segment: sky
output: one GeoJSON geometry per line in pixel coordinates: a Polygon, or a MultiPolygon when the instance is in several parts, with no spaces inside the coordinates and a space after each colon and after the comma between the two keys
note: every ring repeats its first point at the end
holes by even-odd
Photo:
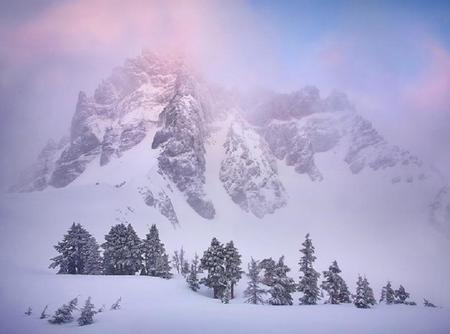
{"type": "Polygon", "coordinates": [[[158,52],[181,54],[208,79],[231,88],[248,89],[256,86],[287,92],[309,85],[316,85],[324,95],[335,89],[346,92],[357,108],[391,142],[406,148],[438,167],[450,179],[450,1],[230,1],[96,0],[0,0],[0,186],[11,184],[19,171],[35,159],[39,151],[49,138],[57,139],[67,134],[79,91],[93,92],[98,83],[127,58],[138,55],[143,48],[158,52]]]}

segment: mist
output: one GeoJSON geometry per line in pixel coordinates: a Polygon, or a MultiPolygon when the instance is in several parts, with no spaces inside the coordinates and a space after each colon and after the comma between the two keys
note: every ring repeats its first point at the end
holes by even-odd
{"type": "Polygon", "coordinates": [[[49,138],[58,139],[67,133],[80,89],[91,94],[100,81],[127,58],[136,56],[144,49],[164,54],[179,54],[209,81],[234,89],[247,90],[258,86],[287,93],[309,84],[317,86],[324,96],[335,89],[345,92],[363,115],[374,123],[376,128],[391,142],[409,149],[450,177],[450,20],[450,6],[448,2],[394,4],[390,2],[326,2],[298,1],[294,2],[246,1],[126,1],[87,0],[73,1],[20,1],[0,3],[0,149],[3,158],[0,163],[0,187],[10,185],[22,169],[31,163],[49,138]]]}

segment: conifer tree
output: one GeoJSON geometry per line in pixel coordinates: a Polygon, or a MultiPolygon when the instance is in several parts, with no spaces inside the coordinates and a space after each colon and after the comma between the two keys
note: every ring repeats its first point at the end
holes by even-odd
{"type": "Polygon", "coordinates": [[[264,300],[261,296],[267,292],[259,286],[261,280],[259,275],[261,270],[257,262],[252,258],[250,263],[248,265],[248,271],[247,275],[248,279],[248,285],[245,291],[244,290],[244,295],[246,298],[245,302],[251,304],[264,304],[264,300]]]}
{"type": "Polygon", "coordinates": [[[232,283],[228,282],[225,284],[225,288],[221,296],[221,302],[225,304],[228,304],[230,302],[231,298],[231,284],[232,283]]]}
{"type": "Polygon", "coordinates": [[[303,243],[303,247],[300,251],[303,255],[301,258],[299,263],[300,267],[300,271],[302,274],[299,279],[298,291],[303,293],[299,300],[301,305],[315,305],[320,298],[320,291],[318,285],[318,279],[320,275],[313,267],[313,262],[317,259],[314,255],[315,249],[308,234],[307,234],[303,243]]]}
{"type": "Polygon", "coordinates": [[[78,324],[81,326],[92,324],[94,322],[93,318],[96,312],[94,309],[95,307],[91,302],[91,297],[88,297],[83,308],[81,310],[81,314],[79,318],[78,319],[78,324]]]}
{"type": "Polygon", "coordinates": [[[321,288],[325,290],[329,296],[327,303],[333,304],[348,303],[350,302],[350,293],[348,289],[347,285],[343,279],[339,274],[341,271],[336,261],[333,261],[332,265],[330,266],[328,271],[323,271],[324,280],[321,285],[321,288]]]}
{"type": "Polygon", "coordinates": [[[46,305],[42,311],[40,315],[40,319],[44,319],[48,317],[48,314],[46,312],[48,308],[48,305],[46,305]]]}
{"type": "Polygon", "coordinates": [[[191,290],[196,291],[200,289],[198,276],[199,270],[199,258],[197,254],[196,253],[194,259],[192,262],[190,271],[186,279],[186,281],[188,285],[191,290]]]}
{"type": "Polygon", "coordinates": [[[427,300],[427,299],[424,298],[424,306],[427,307],[436,308],[436,305],[435,305],[427,300]]]}
{"type": "Polygon", "coordinates": [[[376,299],[375,299],[373,290],[370,286],[368,281],[366,277],[363,278],[363,282],[365,293],[365,298],[368,304],[373,305],[377,304],[376,303],[376,299]]]}
{"type": "Polygon", "coordinates": [[[226,281],[224,263],[224,246],[215,238],[213,238],[210,247],[205,251],[203,256],[201,259],[201,268],[207,271],[207,276],[201,279],[200,283],[208,287],[213,289],[213,294],[214,298],[218,298],[222,296],[223,291],[226,286],[226,281]]]}
{"type": "Polygon", "coordinates": [[[272,287],[274,283],[275,270],[276,266],[276,262],[271,258],[266,258],[268,259],[263,259],[258,265],[261,271],[263,271],[262,280],[261,278],[261,283],[269,287],[272,287]]]}
{"type": "Polygon", "coordinates": [[[103,265],[102,260],[100,253],[99,246],[94,237],[90,237],[86,244],[85,250],[83,251],[84,263],[85,264],[84,269],[84,274],[91,275],[98,275],[102,274],[103,269],[103,265]]]}
{"type": "Polygon", "coordinates": [[[78,302],[78,298],[74,298],[67,304],[65,304],[55,311],[55,314],[48,321],[53,324],[60,324],[69,322],[73,320],[72,312],[75,310],[78,302]]]}
{"type": "Polygon", "coordinates": [[[229,282],[230,286],[230,295],[232,300],[234,297],[234,287],[241,278],[242,276],[242,270],[240,266],[241,264],[241,256],[237,249],[234,245],[233,241],[229,241],[231,242],[227,243],[224,249],[224,253],[225,279],[229,282]]]}
{"type": "Polygon", "coordinates": [[[157,228],[154,223],[151,227],[149,232],[144,240],[142,244],[142,252],[144,263],[142,274],[150,276],[166,278],[171,278],[170,265],[168,259],[168,255],[166,254],[164,244],[160,241],[159,237],[159,233],[157,228]]]}
{"type": "Polygon", "coordinates": [[[271,296],[268,301],[270,305],[292,305],[292,297],[291,293],[295,292],[296,288],[295,283],[293,279],[287,276],[287,272],[291,269],[284,264],[284,255],[279,260],[275,267],[273,279],[273,284],[268,292],[271,296]]]}
{"type": "Polygon", "coordinates": [[[380,301],[380,303],[383,302],[387,304],[393,304],[395,301],[395,292],[391,285],[391,283],[389,280],[386,285],[382,289],[380,301]]]}
{"type": "Polygon", "coordinates": [[[141,241],[134,230],[130,223],[127,227],[123,222],[112,227],[109,233],[105,237],[106,242],[102,246],[104,249],[104,268],[105,274],[114,275],[135,275],[142,267],[142,260],[141,241]]]}
{"type": "Polygon", "coordinates": [[[24,313],[25,315],[30,316],[31,316],[32,312],[32,308],[30,307],[28,307],[26,311],[24,313]]]}
{"type": "Polygon", "coordinates": [[[59,255],[51,259],[52,262],[48,268],[54,268],[59,267],[58,274],[97,274],[101,273],[101,259],[97,243],[91,234],[79,224],[73,223],[61,242],[54,246],[59,255]]]}
{"type": "Polygon", "coordinates": [[[370,308],[370,304],[368,300],[367,299],[367,291],[366,286],[362,277],[360,276],[359,275],[357,283],[356,294],[354,298],[354,305],[358,308],[370,308]]]}
{"type": "Polygon", "coordinates": [[[176,251],[178,250],[174,251],[174,255],[172,257],[172,261],[174,269],[176,270],[179,275],[181,271],[180,263],[180,259],[178,251],[176,251]]]}
{"type": "Polygon", "coordinates": [[[190,266],[188,261],[186,260],[185,259],[183,265],[181,269],[181,273],[183,277],[187,277],[190,271],[190,266]]]}
{"type": "Polygon", "coordinates": [[[110,309],[113,310],[119,310],[121,307],[121,298],[120,296],[118,300],[115,300],[117,301],[113,303],[110,309]]]}
{"type": "Polygon", "coordinates": [[[394,303],[399,304],[408,304],[407,299],[408,299],[410,295],[401,284],[399,288],[400,289],[395,290],[394,295],[395,293],[395,299],[394,303]]]}

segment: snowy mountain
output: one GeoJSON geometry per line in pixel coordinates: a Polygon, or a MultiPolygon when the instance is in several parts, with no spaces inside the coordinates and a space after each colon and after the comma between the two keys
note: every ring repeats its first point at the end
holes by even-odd
{"type": "MultiPolygon", "coordinates": [[[[166,60],[145,51],[141,56],[127,61],[99,85],[92,96],[80,92],[68,138],[49,142],[39,155],[35,164],[24,172],[22,179],[0,198],[0,247],[2,268],[8,268],[0,278],[4,303],[0,305],[0,316],[9,332],[44,333],[59,330],[45,323],[23,320],[23,310],[31,304],[37,308],[49,303],[51,310],[81,293],[83,299],[90,295],[96,304],[111,303],[122,295],[124,305],[122,313],[107,312],[98,315],[99,322],[91,330],[101,332],[124,332],[124,325],[141,332],[144,324],[163,332],[195,332],[206,313],[211,320],[204,327],[209,332],[229,332],[228,323],[238,320],[238,332],[273,333],[275,324],[286,321],[288,333],[317,327],[321,332],[348,332],[349,324],[355,332],[424,333],[430,328],[435,333],[446,333],[448,329],[450,255],[450,191],[437,171],[409,152],[389,143],[341,92],[323,98],[316,87],[306,87],[290,94],[270,93],[243,96],[209,84],[179,60],[166,60]],[[367,312],[348,305],[333,305],[280,307],[244,305],[245,277],[236,288],[237,297],[229,306],[218,304],[205,288],[195,295],[180,277],[167,282],[144,276],[86,276],[56,275],[47,267],[55,252],[52,246],[59,240],[73,221],[80,223],[101,243],[111,226],[119,222],[132,224],[141,239],[155,223],[169,254],[183,246],[189,259],[203,254],[213,236],[224,242],[232,240],[242,255],[243,270],[252,257],[259,260],[283,255],[292,270],[288,275],[298,282],[299,249],[306,233],[311,235],[317,254],[316,270],[321,273],[336,259],[350,291],[354,292],[358,274],[368,277],[377,297],[388,279],[395,286],[404,285],[419,305],[424,297],[445,308],[433,312],[423,308],[378,306],[367,312]],[[183,322],[173,322],[169,314],[183,315],[183,322]],[[225,317],[217,317],[219,306],[225,317]]],[[[299,304],[296,292],[293,304],[299,304]]],[[[65,329],[75,331],[76,325],[65,329]]]]}
{"type": "MultiPolygon", "coordinates": [[[[179,224],[173,201],[177,192],[201,218],[214,219],[216,215],[216,205],[206,187],[206,172],[211,160],[220,159],[220,166],[213,177],[218,179],[238,209],[250,212],[260,219],[284,207],[289,203],[289,194],[285,189],[279,170],[280,165],[292,166],[296,173],[307,175],[312,182],[320,182],[330,176],[317,165],[317,157],[326,154],[333,154],[332,163],[344,162],[352,174],[360,174],[367,169],[381,173],[386,181],[386,192],[397,183],[442,183],[437,174],[419,159],[407,151],[388,143],[373,127],[369,121],[360,116],[345,94],[336,92],[323,99],[316,87],[307,87],[289,94],[272,93],[245,103],[228,92],[213,87],[203,80],[178,59],[164,59],[145,51],[141,56],[126,61],[124,65],[115,69],[110,77],[102,82],[91,97],[81,91],[71,125],[69,140],[61,140],[57,145],[52,141],[43,149],[36,163],[12,189],[16,192],[38,191],[49,187],[60,188],[71,186],[86,171],[95,171],[96,177],[95,184],[106,182],[102,175],[102,168],[117,159],[140,166],[142,184],[137,184],[135,190],[140,193],[148,206],[156,209],[173,224],[179,224]],[[127,152],[140,145],[146,145],[144,154],[133,161],[127,152]],[[207,155],[207,147],[215,143],[214,157],[207,155]],[[151,140],[150,146],[144,139],[151,140]]],[[[121,174],[118,183],[127,182],[139,176],[130,172],[121,174]]],[[[450,223],[447,216],[439,223],[445,230],[450,223]]],[[[433,199],[424,197],[430,204],[433,199]]]]}

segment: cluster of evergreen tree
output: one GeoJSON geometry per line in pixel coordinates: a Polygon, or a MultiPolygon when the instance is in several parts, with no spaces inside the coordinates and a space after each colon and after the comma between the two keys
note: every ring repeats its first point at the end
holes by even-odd
{"type": "Polygon", "coordinates": [[[408,300],[410,296],[410,295],[401,284],[398,289],[394,290],[392,287],[390,282],[388,281],[386,285],[382,289],[381,294],[380,303],[382,302],[388,304],[397,304],[416,305],[416,303],[408,300]]]}
{"type": "MultiPolygon", "coordinates": [[[[51,259],[50,268],[58,268],[58,274],[86,274],[131,275],[140,274],[168,279],[172,277],[170,261],[159,235],[156,225],[152,225],[145,239],[141,240],[136,233],[131,224],[126,225],[122,223],[113,226],[105,237],[105,242],[101,246],[104,250],[102,258],[99,246],[93,236],[79,224],[73,223],[61,242],[54,246],[59,255],[51,259]]],[[[343,278],[337,261],[333,261],[327,270],[323,272],[323,280],[319,286],[320,273],[314,269],[315,249],[308,233],[300,251],[301,255],[299,263],[300,275],[298,285],[287,275],[290,269],[284,262],[284,255],[276,261],[270,258],[257,261],[252,258],[248,266],[248,286],[244,293],[247,303],[258,304],[266,303],[263,296],[269,294],[268,303],[274,305],[293,305],[292,293],[296,291],[302,292],[298,302],[302,305],[314,305],[323,297],[320,288],[328,294],[325,303],[336,304],[353,302],[357,308],[368,308],[376,303],[373,291],[365,277],[358,276],[356,293],[352,296],[343,278]]],[[[175,252],[172,258],[174,269],[184,276],[190,289],[197,291],[202,284],[213,290],[213,296],[226,304],[235,297],[234,288],[242,276],[241,257],[232,240],[223,246],[217,238],[213,238],[209,247],[204,253],[201,259],[196,255],[191,263],[186,259],[184,249],[175,252]],[[206,275],[200,279],[199,275],[206,270],[206,275]]],[[[380,303],[417,305],[408,299],[409,295],[401,284],[396,291],[389,281],[382,289],[380,303]]],[[[59,309],[49,321],[54,323],[70,321],[70,314],[76,306],[77,299],[74,299],[68,304],[59,309]]],[[[85,306],[86,310],[93,309],[88,298],[85,306]]],[[[425,306],[434,307],[429,301],[425,300],[425,306]]],[[[84,322],[89,321],[87,310],[86,320],[80,320],[84,322]]],[[[25,314],[31,314],[31,308],[25,314]]],[[[45,309],[42,314],[45,319],[45,309]]],[[[116,305],[120,306],[120,299],[116,305]]]]}
{"type": "Polygon", "coordinates": [[[159,240],[159,233],[156,225],[152,225],[149,232],[144,240],[140,239],[131,224],[126,225],[122,223],[113,226],[105,237],[105,241],[101,246],[104,251],[101,257],[99,246],[93,236],[79,224],[73,223],[61,242],[54,246],[59,255],[51,259],[50,268],[59,268],[58,274],[97,274],[116,275],[133,275],[138,274],[166,278],[172,277],[169,259],[163,243],[159,240]]]}
{"type": "Polygon", "coordinates": [[[241,266],[241,257],[232,240],[224,246],[217,238],[213,238],[210,247],[205,251],[203,256],[200,261],[200,269],[206,271],[208,275],[199,280],[200,284],[203,284],[209,288],[213,289],[213,294],[214,298],[220,298],[224,303],[228,303],[230,299],[234,299],[234,287],[241,278],[242,274],[241,266]]]}

